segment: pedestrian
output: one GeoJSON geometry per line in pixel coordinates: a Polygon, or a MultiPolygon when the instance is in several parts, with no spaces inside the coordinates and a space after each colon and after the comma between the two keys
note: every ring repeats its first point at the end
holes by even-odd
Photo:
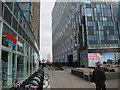
{"type": "Polygon", "coordinates": [[[39,61],[39,67],[41,70],[41,61],[39,61]]]}
{"type": "Polygon", "coordinates": [[[45,63],[42,63],[42,68],[44,71],[45,66],[46,67],[45,63]]]}
{"type": "Polygon", "coordinates": [[[102,63],[99,61],[96,63],[97,67],[93,72],[92,80],[93,79],[92,81],[95,82],[96,86],[96,90],[106,90],[106,86],[105,83],[106,77],[104,69],[102,69],[102,63]]]}

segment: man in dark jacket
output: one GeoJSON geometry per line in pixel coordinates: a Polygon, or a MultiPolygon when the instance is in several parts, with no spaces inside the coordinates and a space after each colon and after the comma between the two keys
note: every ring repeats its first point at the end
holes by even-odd
{"type": "Polygon", "coordinates": [[[93,71],[93,82],[95,82],[96,86],[96,90],[102,90],[100,89],[105,90],[106,90],[106,87],[105,82],[106,78],[105,71],[100,67],[102,67],[102,63],[99,61],[95,64],[97,64],[97,68],[93,71]]]}

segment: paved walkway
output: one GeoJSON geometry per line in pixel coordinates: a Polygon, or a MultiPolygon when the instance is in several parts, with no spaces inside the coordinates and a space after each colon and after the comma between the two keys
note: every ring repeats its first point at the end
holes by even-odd
{"type": "MultiPolygon", "coordinates": [[[[48,75],[49,73],[50,79],[50,87],[48,88],[94,88],[95,90],[95,84],[87,81],[74,75],[73,75],[70,73],[71,69],[70,67],[63,67],[64,69],[64,71],[60,71],[48,70],[46,67],[46,70],[45,70],[48,75]]],[[[106,83],[106,87],[109,88],[118,88],[118,80],[116,79],[112,80],[107,80],[106,83]]]]}

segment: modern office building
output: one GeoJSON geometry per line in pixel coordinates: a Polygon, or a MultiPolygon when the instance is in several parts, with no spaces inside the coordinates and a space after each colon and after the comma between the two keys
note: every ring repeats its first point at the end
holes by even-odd
{"type": "Polygon", "coordinates": [[[120,24],[117,17],[118,13],[118,6],[119,6],[117,2],[116,3],[112,2],[91,2],[85,1],[87,2],[56,2],[52,12],[52,31],[53,31],[52,35],[52,39],[53,45],[52,43],[53,53],[53,61],[58,63],[66,63],[71,66],[82,66],[80,65],[87,67],[93,67],[95,66],[95,62],[99,61],[98,60],[102,62],[105,60],[109,59],[113,59],[113,54],[118,53],[120,49],[120,37],[119,39],[120,24]]]}
{"type": "MultiPolygon", "coordinates": [[[[35,37],[35,35],[32,29],[30,24],[28,22],[27,16],[25,16],[23,12],[19,6],[18,2],[3,2],[0,0],[0,89],[6,88],[10,88],[15,82],[15,80],[16,80],[20,81],[25,79],[26,78],[31,74],[35,72],[38,68],[39,54],[39,46],[36,45],[37,41],[35,37]]],[[[40,10],[40,8],[37,9],[40,10]]],[[[38,14],[40,13],[36,13],[38,14]]],[[[38,16],[40,15],[36,15],[38,16]]]]}
{"type": "Polygon", "coordinates": [[[23,1],[25,2],[22,1],[18,3],[20,4],[19,5],[27,21],[30,25],[30,27],[31,27],[35,37],[36,41],[36,43],[39,49],[40,49],[40,37],[39,39],[40,35],[40,10],[37,8],[40,8],[40,2],[27,2],[23,1]]]}

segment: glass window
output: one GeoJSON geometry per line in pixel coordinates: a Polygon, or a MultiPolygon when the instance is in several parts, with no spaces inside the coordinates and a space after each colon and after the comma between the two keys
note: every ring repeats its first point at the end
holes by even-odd
{"type": "Polygon", "coordinates": [[[30,12],[26,11],[27,12],[23,12],[24,15],[27,21],[30,21],[30,12]]]}
{"type": "Polygon", "coordinates": [[[8,6],[11,11],[12,11],[13,6],[13,2],[5,2],[7,6],[8,6]]]}
{"type": "Polygon", "coordinates": [[[118,34],[118,30],[117,30],[113,32],[115,33],[114,34],[118,35],[116,34],[118,34]]]}
{"type": "Polygon", "coordinates": [[[102,30],[103,30],[103,26],[102,22],[99,22],[99,29],[102,30]]]}
{"type": "Polygon", "coordinates": [[[21,25],[23,22],[22,18],[23,19],[22,11],[21,13],[20,11],[20,14],[19,21],[21,25]]]}
{"type": "Polygon", "coordinates": [[[15,51],[16,43],[17,43],[16,34],[9,28],[4,24],[3,26],[2,39],[2,45],[7,46],[5,47],[13,48],[15,51]]]}
{"type": "Polygon", "coordinates": [[[12,15],[10,11],[10,9],[9,11],[7,7],[5,7],[4,10],[4,18],[10,26],[11,24],[12,19],[12,15]]]}
{"type": "Polygon", "coordinates": [[[103,40],[104,40],[104,32],[102,31],[100,31],[100,39],[103,40]]]}
{"type": "Polygon", "coordinates": [[[107,18],[105,17],[100,17],[103,18],[103,21],[107,21],[107,18]]]}
{"type": "Polygon", "coordinates": [[[17,19],[18,19],[19,9],[17,3],[14,3],[14,14],[17,19]]]}
{"type": "Polygon", "coordinates": [[[94,10],[94,16],[97,16],[97,11],[95,7],[94,10]]]}
{"type": "Polygon", "coordinates": [[[93,26],[93,22],[92,21],[88,21],[87,24],[87,26],[93,26]]]}
{"type": "Polygon", "coordinates": [[[15,54],[13,54],[12,57],[12,83],[15,83],[15,74],[16,74],[15,70],[16,64],[15,65],[16,59],[15,54]]]}
{"type": "Polygon", "coordinates": [[[12,27],[13,27],[16,32],[18,28],[18,22],[17,21],[13,16],[13,20],[12,27]]]}
{"type": "Polygon", "coordinates": [[[104,16],[111,16],[111,9],[106,9],[105,7],[104,12],[104,16]]]}
{"type": "Polygon", "coordinates": [[[97,12],[100,13],[101,11],[100,5],[96,5],[97,9],[97,12]]]}
{"type": "Polygon", "coordinates": [[[24,71],[24,67],[23,56],[19,55],[17,55],[17,79],[20,80],[23,76],[24,72],[22,71],[24,71]]]}
{"type": "Polygon", "coordinates": [[[90,8],[86,8],[85,11],[85,15],[88,16],[92,16],[92,9],[90,8]]]}
{"type": "Polygon", "coordinates": [[[18,39],[18,43],[17,44],[18,48],[17,48],[19,52],[24,53],[24,42],[19,36],[18,39]]]}
{"type": "Polygon", "coordinates": [[[109,23],[106,21],[104,21],[103,24],[103,26],[109,26],[109,23]]]}
{"type": "Polygon", "coordinates": [[[27,75],[29,75],[29,57],[27,57],[27,75]]]}
{"type": "Polygon", "coordinates": [[[8,69],[8,52],[4,51],[2,51],[2,85],[3,87],[7,87],[7,81],[8,69]]]}
{"type": "Polygon", "coordinates": [[[104,36],[105,35],[101,36],[101,40],[104,40],[104,36]]]}
{"type": "Polygon", "coordinates": [[[108,22],[109,26],[113,26],[113,22],[108,22]]]}
{"type": "Polygon", "coordinates": [[[28,2],[24,3],[26,2],[18,4],[20,5],[22,11],[26,11],[30,10],[30,3],[29,2],[27,3],[28,2]]]}

